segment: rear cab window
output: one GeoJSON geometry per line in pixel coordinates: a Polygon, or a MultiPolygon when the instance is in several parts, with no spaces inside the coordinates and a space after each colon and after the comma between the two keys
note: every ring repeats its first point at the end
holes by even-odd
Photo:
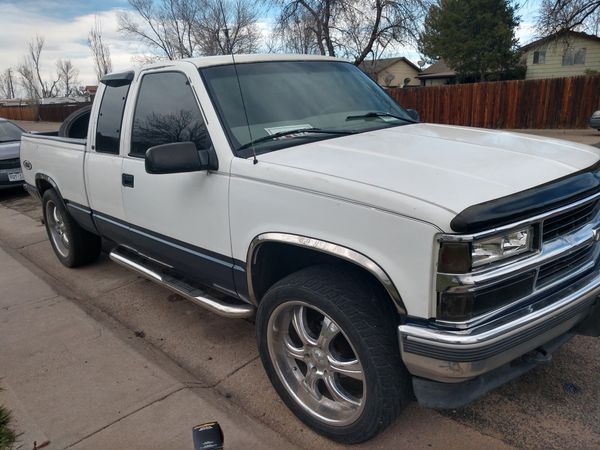
{"type": "Polygon", "coordinates": [[[119,86],[114,86],[106,85],[104,91],[102,98],[97,121],[95,140],[95,152],[108,153],[118,155],[119,153],[121,131],[125,104],[130,85],[126,84],[119,86]]]}

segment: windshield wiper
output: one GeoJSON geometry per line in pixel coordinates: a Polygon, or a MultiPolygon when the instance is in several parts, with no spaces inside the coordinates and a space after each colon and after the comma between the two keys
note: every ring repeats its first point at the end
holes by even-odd
{"type": "Polygon", "coordinates": [[[332,130],[317,128],[298,128],[300,129],[289,130],[276,133],[252,140],[252,141],[242,145],[237,150],[242,150],[251,147],[256,144],[276,139],[278,138],[295,134],[313,133],[318,134],[346,135],[355,134],[356,132],[352,131],[336,130],[332,130]]]}
{"type": "Polygon", "coordinates": [[[396,115],[391,113],[385,112],[379,112],[375,111],[359,115],[352,115],[346,117],[346,121],[363,119],[368,118],[377,118],[388,117],[400,120],[411,123],[415,123],[415,122],[407,118],[396,115]]]}

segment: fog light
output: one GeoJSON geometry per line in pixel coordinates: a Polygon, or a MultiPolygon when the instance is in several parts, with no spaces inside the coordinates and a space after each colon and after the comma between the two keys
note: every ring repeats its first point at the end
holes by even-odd
{"type": "Polygon", "coordinates": [[[437,313],[437,319],[439,320],[459,322],[466,321],[518,300],[527,296],[533,291],[533,283],[535,276],[535,272],[529,272],[522,275],[504,281],[494,286],[465,292],[444,292],[439,295],[437,313]]]}

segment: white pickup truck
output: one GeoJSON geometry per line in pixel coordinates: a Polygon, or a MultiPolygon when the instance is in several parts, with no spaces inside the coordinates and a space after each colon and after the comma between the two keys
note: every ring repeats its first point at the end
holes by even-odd
{"type": "Polygon", "coordinates": [[[414,394],[421,404],[437,408],[457,408],[551,357],[551,353],[575,333],[599,335],[600,153],[595,147],[506,132],[419,123],[416,112],[404,110],[354,65],[324,56],[255,56],[217,57],[161,62],[138,70],[104,76],[93,105],[86,139],[24,135],[20,154],[28,191],[41,199],[49,239],[58,258],[69,268],[96,260],[104,238],[112,259],[224,317],[256,319],[258,347],[268,377],[287,406],[304,422],[327,437],[349,444],[367,440],[391,423],[414,394]]]}

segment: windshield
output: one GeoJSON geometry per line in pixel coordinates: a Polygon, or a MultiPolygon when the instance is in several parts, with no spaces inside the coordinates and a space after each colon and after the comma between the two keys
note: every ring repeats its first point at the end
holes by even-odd
{"type": "Polygon", "coordinates": [[[10,122],[0,122],[0,143],[4,142],[19,141],[24,131],[17,126],[10,122]]]}
{"type": "Polygon", "coordinates": [[[299,144],[377,129],[414,123],[410,116],[384,92],[381,88],[354,65],[342,62],[320,61],[278,61],[237,64],[240,85],[238,85],[234,65],[217,66],[201,69],[201,74],[227,133],[230,141],[238,156],[247,157],[252,154],[252,147],[259,154],[299,144]],[[247,120],[244,112],[243,103],[246,107],[247,120]]]}

